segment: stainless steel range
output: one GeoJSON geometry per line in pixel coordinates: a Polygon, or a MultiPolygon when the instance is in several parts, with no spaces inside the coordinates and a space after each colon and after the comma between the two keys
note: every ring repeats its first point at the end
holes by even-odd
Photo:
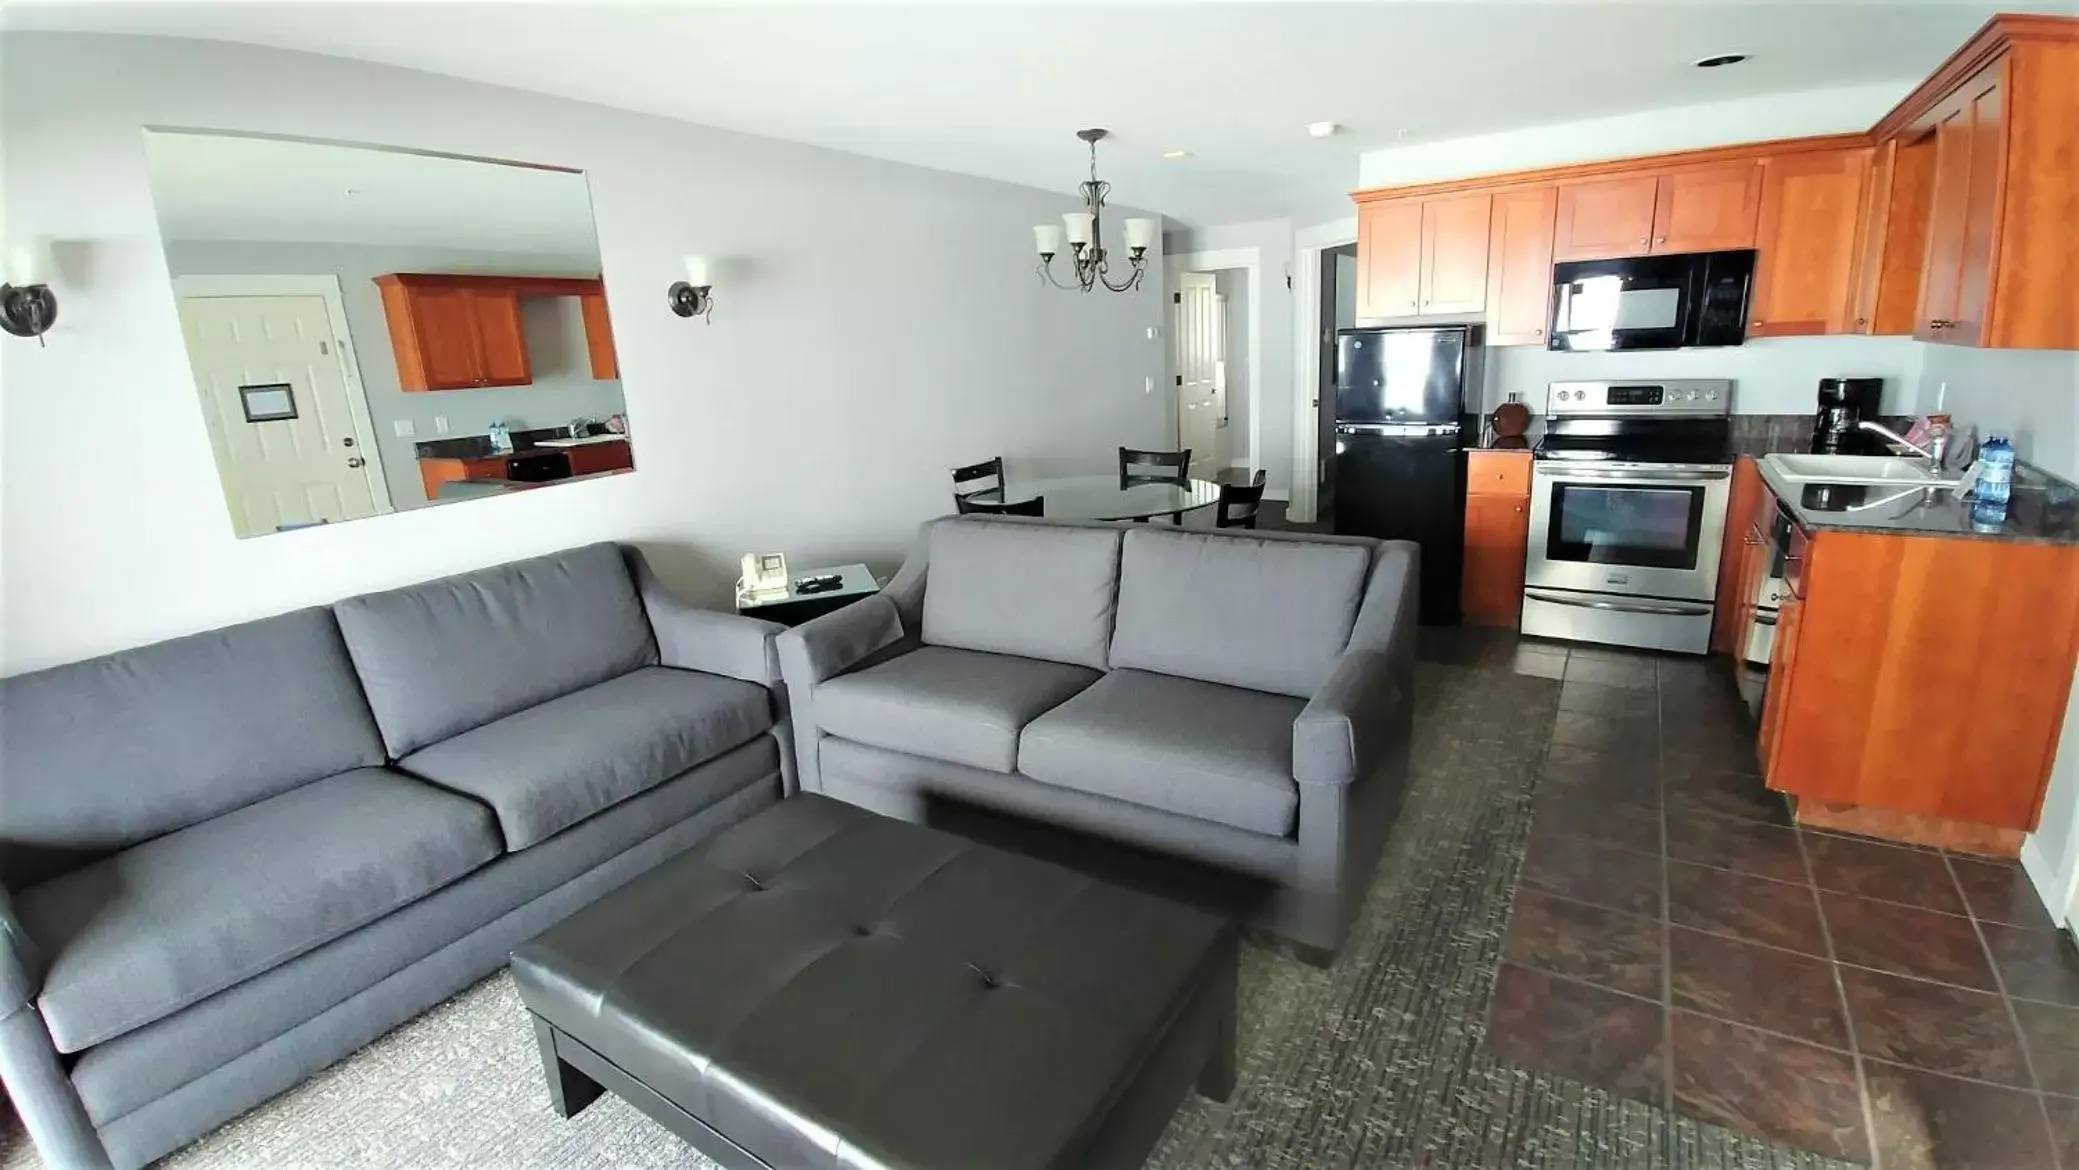
{"type": "Polygon", "coordinates": [[[1696,379],[1649,382],[1554,382],[1548,388],[1546,435],[1536,449],[1521,630],[1529,635],[1700,654],[1708,650],[1733,461],[1729,443],[1730,380],[1696,379]]]}

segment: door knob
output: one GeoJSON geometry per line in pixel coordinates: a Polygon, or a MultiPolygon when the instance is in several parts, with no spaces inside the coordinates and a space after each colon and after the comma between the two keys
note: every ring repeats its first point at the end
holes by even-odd
{"type": "Polygon", "coordinates": [[[348,467],[357,469],[365,466],[365,460],[361,457],[355,456],[350,458],[346,461],[348,467]]]}
{"type": "Polygon", "coordinates": [[[352,436],[347,436],[342,438],[342,446],[350,448],[356,446],[356,439],[352,436]]]}

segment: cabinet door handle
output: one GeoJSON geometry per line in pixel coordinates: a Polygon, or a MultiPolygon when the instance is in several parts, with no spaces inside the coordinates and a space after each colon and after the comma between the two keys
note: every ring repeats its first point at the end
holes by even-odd
{"type": "Polygon", "coordinates": [[[1860,327],[1867,325],[1867,318],[1861,317],[1855,318],[1855,326],[1860,327]]]}
{"type": "Polygon", "coordinates": [[[1639,244],[1643,246],[1650,244],[1650,238],[1640,238],[1639,244]]]}
{"type": "Polygon", "coordinates": [[[1544,330],[1541,328],[1535,330],[1533,335],[1540,337],[1544,336],[1544,330]]]}
{"type": "Polygon", "coordinates": [[[1662,236],[1656,238],[1653,242],[1657,245],[1666,243],[1666,236],[1662,236]]]}

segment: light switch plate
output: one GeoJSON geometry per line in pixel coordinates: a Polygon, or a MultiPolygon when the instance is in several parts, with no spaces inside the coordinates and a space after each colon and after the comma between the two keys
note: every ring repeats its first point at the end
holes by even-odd
{"type": "Polygon", "coordinates": [[[404,419],[393,420],[393,433],[396,438],[410,438],[414,436],[415,428],[412,421],[404,419]]]}

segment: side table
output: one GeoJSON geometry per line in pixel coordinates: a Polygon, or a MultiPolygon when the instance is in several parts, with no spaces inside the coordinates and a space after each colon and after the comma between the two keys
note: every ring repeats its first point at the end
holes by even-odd
{"type": "Polygon", "coordinates": [[[788,590],[755,596],[739,591],[736,598],[736,609],[739,614],[779,623],[791,627],[840,608],[879,591],[880,583],[863,563],[798,571],[790,574],[788,590]],[[841,574],[844,579],[838,588],[816,593],[799,593],[794,584],[802,579],[835,572],[841,574]]]}

